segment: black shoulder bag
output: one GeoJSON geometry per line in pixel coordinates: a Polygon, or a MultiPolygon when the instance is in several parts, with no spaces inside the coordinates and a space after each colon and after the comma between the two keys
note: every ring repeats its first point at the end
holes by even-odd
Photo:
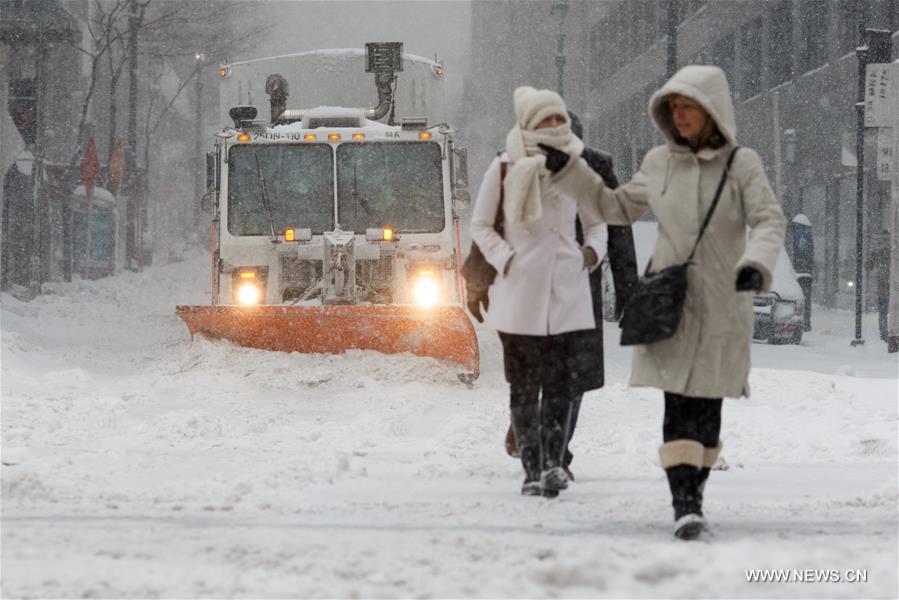
{"type": "Polygon", "coordinates": [[[624,307],[620,323],[621,331],[621,346],[629,345],[648,344],[670,338],[676,331],[683,315],[683,309],[687,288],[687,270],[691,263],[699,243],[708,225],[718,202],[738,147],[735,147],[728,158],[711,205],[706,215],[693,248],[686,262],[668,267],[655,273],[650,273],[651,261],[647,266],[645,274],[639,278],[630,298],[624,307]]]}
{"type": "MultiPolygon", "coordinates": [[[[466,291],[467,295],[485,294],[490,285],[494,282],[497,272],[495,268],[488,263],[481,250],[473,240],[470,251],[461,268],[460,272],[466,283],[466,291]]],[[[493,227],[500,236],[504,235],[503,203],[504,199],[503,184],[508,162],[500,162],[500,188],[499,201],[493,227]]]]}

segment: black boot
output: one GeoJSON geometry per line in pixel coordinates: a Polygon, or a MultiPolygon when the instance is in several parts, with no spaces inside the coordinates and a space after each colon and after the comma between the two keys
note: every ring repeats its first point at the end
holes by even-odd
{"type": "Polygon", "coordinates": [[[715,447],[704,447],[703,454],[703,462],[698,474],[698,480],[697,495],[700,511],[702,506],[705,486],[710,474],[711,468],[717,461],[721,452],[723,445],[720,439],[715,447]]]}
{"type": "Polygon", "coordinates": [[[541,476],[541,481],[544,497],[556,497],[560,491],[568,488],[568,478],[562,467],[567,440],[567,425],[569,418],[570,402],[544,398],[541,432],[541,436],[543,448],[543,470],[541,476]]]}
{"type": "Polygon", "coordinates": [[[517,447],[525,474],[525,479],[520,492],[524,495],[540,496],[542,490],[540,481],[541,477],[541,453],[538,429],[538,411],[536,406],[514,406],[511,412],[511,420],[517,447]]]}
{"type": "Polygon", "coordinates": [[[675,527],[675,536],[680,539],[689,540],[697,538],[705,528],[705,521],[702,514],[702,489],[705,480],[702,474],[702,469],[692,465],[682,464],[665,468],[668,479],[672,497],[672,505],[674,509],[675,527]]]}
{"type": "Polygon", "coordinates": [[[710,472],[710,467],[703,467],[699,470],[698,479],[698,487],[697,494],[700,510],[702,505],[705,485],[708,479],[710,472]]]}

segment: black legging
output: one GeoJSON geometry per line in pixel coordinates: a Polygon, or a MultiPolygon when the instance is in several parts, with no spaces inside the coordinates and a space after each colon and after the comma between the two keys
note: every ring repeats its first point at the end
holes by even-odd
{"type": "Polygon", "coordinates": [[[522,455],[523,464],[530,461],[524,450],[525,446],[532,444],[539,453],[539,465],[525,465],[526,473],[530,468],[539,470],[561,466],[568,438],[571,403],[578,393],[577,379],[573,377],[568,362],[570,344],[566,344],[566,334],[543,336],[516,335],[498,332],[503,345],[506,377],[510,384],[510,406],[513,425],[522,455]]]}
{"type": "Polygon", "coordinates": [[[722,398],[715,399],[691,397],[665,392],[665,412],[663,426],[663,441],[667,442],[682,439],[697,440],[706,447],[711,448],[718,446],[721,423],[722,398]]]}

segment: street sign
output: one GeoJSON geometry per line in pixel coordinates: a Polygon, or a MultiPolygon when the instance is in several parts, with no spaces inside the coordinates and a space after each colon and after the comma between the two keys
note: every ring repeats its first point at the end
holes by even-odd
{"type": "Polygon", "coordinates": [[[882,127],[877,129],[876,170],[878,180],[891,181],[894,175],[895,163],[893,154],[894,146],[893,136],[894,134],[894,128],[890,127],[882,127]]]}
{"type": "MultiPolygon", "coordinates": [[[[892,149],[893,167],[892,166],[894,192],[899,195],[899,60],[895,60],[891,65],[892,71],[892,92],[891,94],[893,107],[891,112],[893,119],[892,130],[893,151],[892,149]]],[[[895,231],[895,235],[899,236],[899,231],[895,231]]],[[[897,329],[899,329],[899,322],[897,322],[897,329]]]]}
{"type": "Polygon", "coordinates": [[[81,164],[81,170],[82,178],[86,193],[90,195],[93,189],[96,177],[100,171],[100,164],[97,153],[95,143],[92,136],[88,142],[81,164]]]}
{"type": "Polygon", "coordinates": [[[891,127],[893,123],[891,88],[891,76],[894,71],[893,66],[889,63],[875,63],[866,65],[864,112],[864,127],[891,127]]]}
{"type": "Polygon", "coordinates": [[[110,177],[110,191],[116,193],[120,185],[124,171],[125,166],[123,140],[121,136],[117,136],[114,148],[109,159],[108,166],[110,177]]]}

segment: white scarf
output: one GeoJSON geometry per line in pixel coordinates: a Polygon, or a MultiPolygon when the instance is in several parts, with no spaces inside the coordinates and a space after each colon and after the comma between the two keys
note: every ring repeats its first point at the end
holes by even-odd
{"type": "Polygon", "coordinates": [[[584,147],[583,142],[571,132],[570,124],[568,122],[556,127],[528,130],[516,126],[507,135],[506,146],[512,165],[504,179],[504,218],[511,223],[525,224],[538,220],[542,215],[542,198],[549,189],[552,174],[545,166],[545,153],[537,144],[543,144],[565,152],[574,159],[579,157],[584,147]]]}

